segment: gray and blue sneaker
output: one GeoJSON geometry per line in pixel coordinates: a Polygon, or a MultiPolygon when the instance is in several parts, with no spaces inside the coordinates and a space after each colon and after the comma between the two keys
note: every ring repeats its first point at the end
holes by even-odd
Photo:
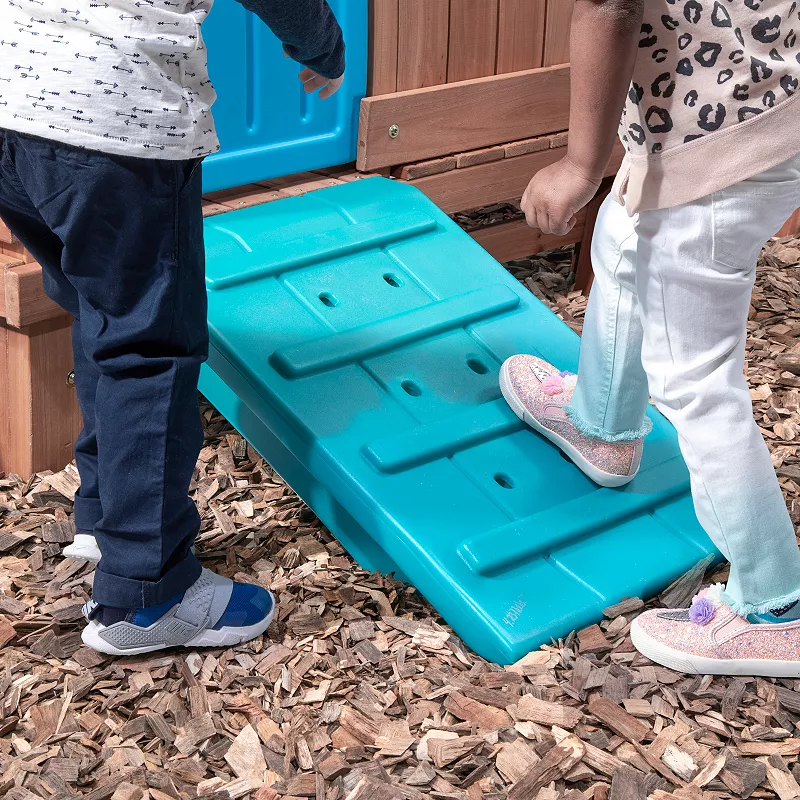
{"type": "Polygon", "coordinates": [[[183,593],[156,607],[130,610],[88,603],[83,607],[88,624],[82,633],[82,640],[88,647],[110,655],[132,655],[176,647],[229,647],[257,637],[269,627],[275,612],[275,600],[271,592],[257,585],[238,583],[204,568],[198,580],[183,593]]]}

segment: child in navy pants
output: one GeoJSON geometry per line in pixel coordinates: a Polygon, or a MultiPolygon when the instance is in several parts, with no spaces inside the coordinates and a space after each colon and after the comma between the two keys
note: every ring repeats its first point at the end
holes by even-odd
{"type": "MultiPolygon", "coordinates": [[[[0,6],[0,170],[0,215],[42,266],[46,293],[74,317],[73,336],[76,385],[84,426],[74,451],[82,483],[74,501],[78,535],[96,538],[100,553],[83,641],[99,650],[114,654],[146,652],[171,646],[231,645],[259,635],[267,628],[275,611],[272,595],[260,587],[235,583],[202,568],[192,549],[201,519],[187,492],[203,439],[197,389],[200,366],[208,354],[201,193],[201,158],[219,149],[210,108],[216,96],[208,78],[201,25],[211,6],[210,0],[74,2],[79,10],[67,11],[55,0],[23,0],[0,6]]],[[[285,53],[307,67],[299,74],[307,90],[328,97],[340,87],[345,66],[342,32],[326,0],[244,0],[282,40],[285,53]]]]}

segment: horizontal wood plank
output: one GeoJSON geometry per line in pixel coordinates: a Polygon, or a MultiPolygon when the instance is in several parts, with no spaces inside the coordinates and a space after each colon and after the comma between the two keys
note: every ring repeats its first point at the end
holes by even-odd
{"type": "Polygon", "coordinates": [[[586,213],[583,209],[577,216],[576,225],[566,236],[560,237],[542,233],[540,230],[529,227],[523,218],[473,231],[470,235],[499,262],[507,262],[582,241],[586,213]]]}
{"type": "Polygon", "coordinates": [[[531,137],[566,129],[569,116],[569,66],[559,66],[518,72],[368,98],[362,100],[358,144],[358,169],[367,170],[413,162],[531,137]],[[395,139],[388,134],[392,125],[400,129],[395,139]]]}
{"type": "MultiPolygon", "coordinates": [[[[436,175],[409,182],[422,191],[441,208],[448,213],[467,210],[497,202],[520,199],[531,178],[536,172],[560,159],[566,153],[563,148],[546,150],[482,165],[454,170],[440,175],[436,175]]],[[[618,143],[605,174],[611,176],[618,171],[624,151],[622,145],[618,143]]]]}
{"type": "Polygon", "coordinates": [[[5,316],[9,326],[19,328],[45,321],[68,316],[67,312],[47,297],[44,290],[40,265],[35,262],[5,269],[5,316]]]}

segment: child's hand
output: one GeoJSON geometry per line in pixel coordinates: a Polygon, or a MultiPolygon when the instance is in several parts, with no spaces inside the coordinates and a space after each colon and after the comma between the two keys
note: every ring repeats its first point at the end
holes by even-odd
{"type": "Polygon", "coordinates": [[[531,180],[522,199],[521,206],[529,226],[539,228],[544,233],[562,236],[567,234],[576,224],[576,215],[594,196],[601,182],[601,179],[593,179],[586,176],[565,157],[556,163],[537,172],[531,180]]]}
{"type": "Polygon", "coordinates": [[[310,94],[318,90],[320,99],[324,100],[332,96],[338,91],[342,84],[344,79],[344,75],[337,78],[331,79],[325,77],[317,73],[309,68],[305,68],[298,76],[300,80],[304,85],[304,89],[306,93],[310,94]]]}

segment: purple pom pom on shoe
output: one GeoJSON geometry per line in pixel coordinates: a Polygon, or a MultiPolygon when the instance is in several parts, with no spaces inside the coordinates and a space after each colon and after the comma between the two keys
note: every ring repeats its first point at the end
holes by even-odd
{"type": "Polygon", "coordinates": [[[706,625],[711,622],[715,614],[715,606],[712,601],[705,597],[698,597],[693,603],[689,610],[689,617],[691,621],[699,625],[706,625]]]}

